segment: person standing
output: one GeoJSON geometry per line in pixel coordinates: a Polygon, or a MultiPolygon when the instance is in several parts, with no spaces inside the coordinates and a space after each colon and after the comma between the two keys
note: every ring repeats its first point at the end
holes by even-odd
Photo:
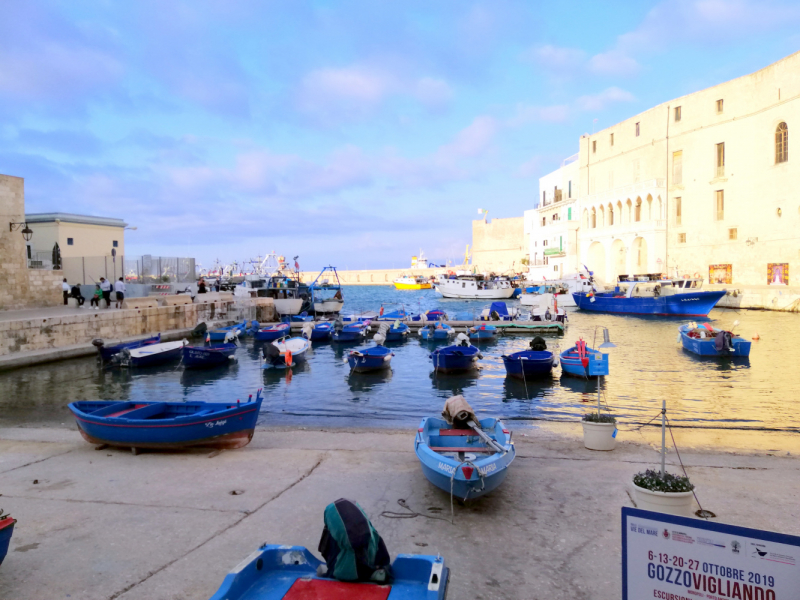
{"type": "Polygon", "coordinates": [[[68,283],[66,278],[64,278],[62,284],[63,301],[64,305],[68,305],[68,299],[70,294],[71,288],[68,283]]]}
{"type": "Polygon", "coordinates": [[[112,289],[111,282],[106,280],[103,276],[100,279],[100,287],[102,291],[102,295],[106,303],[106,308],[110,308],[111,291],[112,289]]]}
{"type": "Polygon", "coordinates": [[[126,288],[123,278],[124,277],[120,277],[118,281],[114,283],[114,287],[116,294],[116,308],[121,308],[124,299],[124,295],[126,288]]]}

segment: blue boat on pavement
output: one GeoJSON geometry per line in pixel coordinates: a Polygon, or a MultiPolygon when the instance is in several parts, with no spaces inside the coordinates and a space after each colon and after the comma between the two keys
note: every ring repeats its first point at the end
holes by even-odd
{"type": "Polygon", "coordinates": [[[367,334],[370,330],[371,323],[368,319],[367,321],[356,321],[345,324],[334,325],[334,332],[332,336],[332,341],[342,343],[349,343],[361,341],[366,338],[367,334]]]}
{"type": "Polygon", "coordinates": [[[431,359],[436,372],[448,373],[471,370],[477,367],[477,362],[482,356],[478,348],[471,345],[452,345],[435,349],[429,356],[431,359]]]}
{"type": "Polygon", "coordinates": [[[200,446],[228,449],[240,448],[248,444],[252,438],[262,402],[260,389],[254,401],[250,395],[247,402],[234,401],[226,403],[184,402],[84,401],[75,402],[68,405],[75,418],[81,435],[89,442],[131,448],[135,454],[140,448],[173,449],[200,446]]]}
{"type": "Polygon", "coordinates": [[[391,360],[394,354],[390,349],[380,345],[361,350],[354,350],[350,352],[347,359],[351,372],[362,373],[387,369],[391,367],[391,360]]]}
{"type": "Polygon", "coordinates": [[[255,333],[253,338],[257,341],[273,341],[289,335],[291,331],[290,325],[286,323],[280,323],[278,324],[265,327],[260,327],[255,333]]]}
{"type": "Polygon", "coordinates": [[[182,355],[182,348],[189,343],[186,339],[181,341],[165,342],[142,346],[138,348],[128,349],[124,349],[117,355],[120,365],[124,367],[133,367],[137,368],[154,366],[168,363],[180,359],[182,355]]]}
{"type": "Polygon", "coordinates": [[[128,342],[124,342],[110,346],[106,346],[101,338],[92,340],[92,344],[98,348],[99,356],[103,362],[107,362],[111,360],[124,349],[132,349],[154,344],[160,343],[161,337],[160,332],[159,334],[142,339],[128,342]]]}
{"type": "Polygon", "coordinates": [[[560,361],[563,373],[579,377],[591,377],[604,376],[609,374],[609,366],[608,355],[594,349],[587,347],[586,342],[581,339],[575,345],[561,353],[560,357],[560,361]]]}
{"type": "Polygon", "coordinates": [[[326,565],[303,546],[272,545],[264,544],[229,573],[210,600],[319,600],[323,599],[340,600],[444,600],[447,594],[449,571],[442,556],[399,554],[391,564],[392,582],[385,585],[363,582],[346,582],[327,577],[317,575],[319,568],[326,565]]]}
{"type": "Polygon", "coordinates": [[[727,290],[717,291],[701,291],[702,279],[681,279],[677,280],[655,279],[646,279],[638,281],[619,281],[613,291],[601,292],[594,291],[573,293],[573,297],[578,308],[582,310],[618,314],[672,316],[686,316],[705,317],[726,294],[727,290]]]}
{"type": "Polygon", "coordinates": [[[555,363],[555,358],[553,353],[549,351],[524,350],[507,355],[502,355],[503,362],[508,376],[524,380],[545,377],[551,373],[555,363]]]}
{"type": "Polygon", "coordinates": [[[427,341],[436,340],[447,340],[456,333],[449,324],[441,322],[432,323],[420,329],[420,338],[427,341]]]}
{"type": "Polygon", "coordinates": [[[751,342],[744,339],[740,336],[724,330],[714,328],[707,324],[699,326],[693,323],[683,325],[679,327],[680,338],[684,349],[700,356],[709,356],[748,357],[751,349],[751,342]]]}
{"type": "Polygon", "coordinates": [[[415,441],[415,451],[425,476],[432,484],[446,492],[461,500],[470,500],[481,497],[497,488],[506,478],[509,466],[515,457],[515,449],[510,433],[496,417],[479,420],[480,429],[503,450],[492,448],[471,428],[454,428],[443,419],[435,417],[425,417],[420,423],[415,441]]]}
{"type": "Polygon", "coordinates": [[[185,368],[195,369],[210,368],[230,364],[234,358],[237,347],[236,343],[223,343],[211,346],[183,346],[182,351],[182,361],[185,368]]]}
{"type": "Polygon", "coordinates": [[[234,334],[237,337],[246,335],[247,329],[247,321],[245,320],[241,323],[211,330],[207,333],[207,339],[212,342],[223,342],[226,340],[226,336],[230,333],[234,334]]]}
{"type": "Polygon", "coordinates": [[[469,328],[469,338],[472,340],[477,340],[484,341],[495,338],[497,334],[497,327],[490,325],[486,325],[485,323],[480,325],[469,328]]]}

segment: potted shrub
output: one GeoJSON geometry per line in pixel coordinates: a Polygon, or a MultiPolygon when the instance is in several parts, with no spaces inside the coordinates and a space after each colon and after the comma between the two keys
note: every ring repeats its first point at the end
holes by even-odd
{"type": "Polygon", "coordinates": [[[585,448],[592,450],[609,451],[615,449],[616,439],[616,419],[614,415],[601,413],[599,411],[590,413],[584,415],[582,422],[585,448]]]}
{"type": "Polygon", "coordinates": [[[694,486],[687,477],[653,469],[634,475],[633,482],[635,491],[637,507],[641,509],[684,516],[692,516],[694,486]]]}
{"type": "Polygon", "coordinates": [[[0,565],[2,563],[7,554],[11,537],[13,533],[14,525],[16,522],[11,516],[5,513],[0,508],[0,565]]]}

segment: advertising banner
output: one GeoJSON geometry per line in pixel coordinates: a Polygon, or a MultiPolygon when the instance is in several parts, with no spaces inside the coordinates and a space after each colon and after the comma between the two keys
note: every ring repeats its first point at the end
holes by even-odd
{"type": "Polygon", "coordinates": [[[664,600],[800,600],[800,537],[752,529],[624,507],[622,511],[622,578],[623,600],[659,599],[664,600]]]}
{"type": "Polygon", "coordinates": [[[789,263],[769,263],[767,270],[767,281],[768,285],[789,285],[789,263]]]}
{"type": "Polygon", "coordinates": [[[732,264],[718,264],[716,265],[709,265],[709,277],[708,282],[714,284],[732,284],[732,264]]]}

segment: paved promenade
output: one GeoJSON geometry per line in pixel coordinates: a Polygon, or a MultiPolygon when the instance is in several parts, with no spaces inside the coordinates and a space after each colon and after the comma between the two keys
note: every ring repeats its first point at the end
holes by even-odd
{"type": "MultiPolygon", "coordinates": [[[[450,496],[432,487],[423,476],[413,451],[413,431],[259,429],[250,447],[210,457],[208,451],[133,454],[117,449],[94,450],[69,424],[54,428],[0,427],[0,505],[19,520],[8,557],[0,569],[0,599],[151,600],[208,599],[227,572],[263,542],[304,545],[316,553],[325,505],[341,496],[356,499],[367,510],[393,556],[401,552],[442,554],[452,569],[450,599],[607,599],[620,598],[620,506],[632,506],[627,487],[633,473],[657,464],[658,430],[621,434],[623,442],[611,454],[587,451],[576,437],[578,423],[515,432],[518,456],[502,488],[468,507],[455,506],[455,523],[429,518],[394,519],[381,516],[382,511],[405,512],[396,502],[403,498],[414,511],[449,520],[450,496]]],[[[800,535],[798,435],[677,431],[681,451],[704,507],[716,512],[719,521],[800,535]],[[746,453],[725,448],[729,442],[752,449],[746,453]]]]}

